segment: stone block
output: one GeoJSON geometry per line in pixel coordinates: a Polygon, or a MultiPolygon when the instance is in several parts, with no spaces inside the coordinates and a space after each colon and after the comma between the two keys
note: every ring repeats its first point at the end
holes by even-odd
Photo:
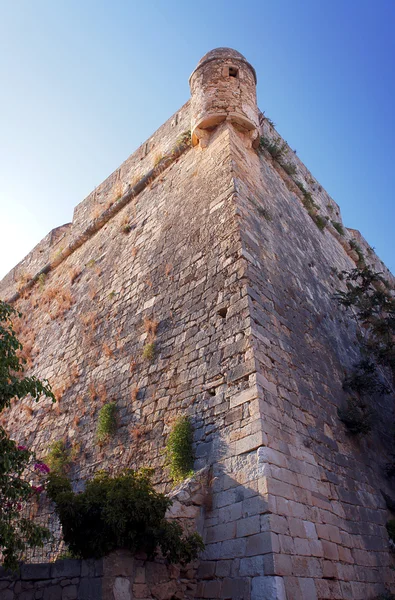
{"type": "Polygon", "coordinates": [[[212,580],[214,581],[203,582],[202,587],[202,597],[212,600],[221,598],[221,581],[217,580],[212,580]]]}
{"type": "Polygon", "coordinates": [[[51,586],[44,589],[43,600],[62,600],[62,587],[59,585],[51,585],[51,586]]]}
{"type": "Polygon", "coordinates": [[[90,578],[82,578],[78,590],[78,595],[77,600],[96,600],[101,599],[102,593],[102,578],[90,578]]]}
{"type": "Polygon", "coordinates": [[[115,577],[119,576],[124,577],[129,577],[133,576],[134,572],[134,558],[129,551],[123,550],[118,550],[103,558],[103,573],[105,577],[115,577]]]}
{"type": "Polygon", "coordinates": [[[257,555],[266,554],[270,552],[280,552],[280,547],[277,535],[269,532],[264,532],[249,537],[245,540],[247,541],[246,548],[246,556],[252,556],[257,555]]]}
{"type": "Polygon", "coordinates": [[[240,577],[246,576],[251,577],[262,576],[266,574],[264,570],[264,556],[251,556],[253,557],[240,558],[239,573],[240,577]]]}
{"type": "Polygon", "coordinates": [[[278,538],[280,545],[281,552],[285,554],[292,554],[292,555],[296,553],[295,548],[294,540],[292,536],[279,534],[278,538]]]}
{"type": "Polygon", "coordinates": [[[279,467],[286,468],[288,467],[288,463],[287,458],[285,455],[278,451],[273,449],[266,446],[263,446],[257,449],[257,459],[259,463],[267,463],[275,465],[279,467]]]}
{"type": "Polygon", "coordinates": [[[324,560],[322,564],[323,574],[323,578],[328,579],[338,579],[338,571],[335,562],[327,560],[324,560]]]}
{"type": "Polygon", "coordinates": [[[220,554],[218,558],[224,559],[231,558],[235,558],[245,556],[246,552],[246,539],[242,538],[237,538],[239,539],[228,540],[221,543],[221,547],[220,554]]]}
{"type": "Polygon", "coordinates": [[[236,520],[231,522],[222,524],[211,527],[207,530],[207,543],[213,543],[223,541],[234,538],[236,534],[236,520]]]}
{"type": "Polygon", "coordinates": [[[328,540],[337,544],[341,544],[341,538],[338,527],[329,524],[325,524],[317,523],[316,526],[316,530],[319,538],[323,539],[328,540]]]}
{"type": "Polygon", "coordinates": [[[169,579],[168,569],[166,565],[158,562],[152,561],[147,561],[145,566],[146,574],[146,581],[148,585],[153,584],[157,584],[165,582],[169,579]]]}
{"type": "Polygon", "coordinates": [[[47,563],[43,563],[41,564],[22,564],[20,569],[21,575],[21,580],[39,580],[50,579],[51,564],[47,563]]]}
{"type": "Polygon", "coordinates": [[[264,571],[265,575],[269,575],[286,576],[292,575],[293,571],[292,557],[290,555],[282,554],[269,553],[269,554],[264,555],[264,571]]]}
{"type": "Polygon", "coordinates": [[[312,556],[312,553],[310,547],[310,541],[306,539],[302,538],[294,538],[294,542],[295,550],[296,554],[304,556],[312,556]]]}
{"type": "Polygon", "coordinates": [[[289,529],[290,533],[293,537],[297,537],[302,538],[306,537],[306,532],[304,524],[302,520],[293,517],[289,517],[288,520],[289,529]]]}
{"type": "Polygon", "coordinates": [[[299,586],[301,591],[302,597],[301,595],[301,600],[318,600],[318,598],[315,584],[314,579],[310,578],[299,578],[299,586]]]}
{"type": "Polygon", "coordinates": [[[216,562],[215,573],[216,577],[220,577],[221,578],[230,576],[232,564],[232,560],[221,560],[216,562]]]}
{"type": "Polygon", "coordinates": [[[264,514],[269,511],[268,505],[268,501],[263,497],[259,495],[255,496],[242,501],[242,514],[243,518],[249,517],[251,516],[264,514]]]}
{"type": "Polygon", "coordinates": [[[283,579],[279,577],[262,576],[252,578],[251,593],[251,600],[287,600],[283,579]]]}
{"type": "Polygon", "coordinates": [[[201,555],[201,560],[218,560],[225,557],[221,556],[222,546],[223,542],[217,542],[219,543],[210,544],[206,544],[205,549],[201,555]]]}
{"type": "Polygon", "coordinates": [[[76,585],[70,585],[64,587],[62,593],[62,600],[76,600],[78,592],[77,587],[76,585]]]}
{"type": "Polygon", "coordinates": [[[229,598],[233,600],[250,600],[250,582],[249,578],[233,578],[225,578],[222,583],[221,597],[222,599],[229,598]]]}
{"type": "Polygon", "coordinates": [[[303,521],[303,524],[305,532],[305,536],[299,536],[302,537],[306,537],[313,540],[318,538],[317,532],[314,523],[313,523],[309,521],[303,521]]]}
{"type": "Polygon", "coordinates": [[[244,537],[255,534],[260,532],[260,515],[255,515],[250,517],[246,517],[239,520],[236,525],[236,537],[244,537]]]}
{"type": "Polygon", "coordinates": [[[103,575],[103,559],[86,559],[81,561],[81,577],[99,577],[103,575]]]}
{"type": "Polygon", "coordinates": [[[331,560],[337,560],[339,559],[339,555],[337,547],[337,545],[331,542],[324,540],[321,541],[324,554],[324,558],[331,560]]]}
{"type": "MultiPolygon", "coordinates": [[[[35,597],[35,591],[34,589],[30,589],[28,590],[23,591],[19,594],[18,595],[18,600],[33,600],[35,597]]],[[[43,592],[46,590],[40,590],[40,592],[42,596],[40,597],[43,597],[43,592]]],[[[60,596],[56,596],[57,599],[60,596]]],[[[1,594],[0,597],[1,598],[2,598],[1,594]]]]}
{"type": "Polygon", "coordinates": [[[218,511],[218,519],[219,523],[227,523],[231,521],[235,521],[241,518],[242,514],[242,502],[240,501],[225,507],[221,507],[218,511]]]}
{"type": "Polygon", "coordinates": [[[259,431],[236,441],[235,446],[235,454],[238,455],[250,452],[254,450],[263,445],[267,444],[267,436],[263,431],[259,431]]]}
{"type": "Polygon", "coordinates": [[[57,561],[51,565],[51,578],[68,578],[79,577],[81,574],[81,560],[69,559],[57,561]]]}
{"type": "Polygon", "coordinates": [[[214,561],[200,561],[197,573],[197,578],[200,579],[212,579],[216,570],[216,564],[218,564],[214,561]]]}
{"type": "Polygon", "coordinates": [[[132,596],[131,595],[131,587],[129,579],[125,577],[116,577],[113,586],[112,590],[113,594],[113,600],[131,600],[132,596]]]}
{"type": "Polygon", "coordinates": [[[252,386],[254,387],[248,388],[230,398],[229,403],[229,408],[233,408],[250,401],[258,397],[258,390],[256,386],[252,386]]]}
{"type": "Polygon", "coordinates": [[[286,596],[287,600],[308,600],[308,598],[303,598],[301,589],[299,584],[300,578],[291,576],[285,577],[283,579],[286,592],[286,596]]]}
{"type": "Polygon", "coordinates": [[[145,584],[134,584],[132,587],[132,598],[137,600],[142,599],[148,599],[150,595],[150,591],[147,585],[145,584]]]}

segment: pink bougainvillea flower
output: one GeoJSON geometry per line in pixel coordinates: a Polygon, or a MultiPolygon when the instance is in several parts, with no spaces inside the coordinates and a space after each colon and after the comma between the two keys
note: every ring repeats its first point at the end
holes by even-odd
{"type": "Polygon", "coordinates": [[[44,488],[43,486],[36,486],[32,485],[31,488],[33,492],[33,493],[37,493],[38,494],[42,492],[44,488]]]}
{"type": "Polygon", "coordinates": [[[27,447],[22,445],[18,445],[17,448],[17,450],[22,451],[26,451],[27,449],[27,447]]]}
{"type": "Polygon", "coordinates": [[[38,462],[34,464],[34,469],[39,471],[42,473],[46,473],[46,474],[50,472],[50,470],[49,466],[42,462],[38,462]]]}

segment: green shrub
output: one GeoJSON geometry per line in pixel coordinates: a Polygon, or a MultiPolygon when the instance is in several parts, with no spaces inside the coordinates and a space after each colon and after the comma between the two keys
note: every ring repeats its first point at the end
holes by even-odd
{"type": "Polygon", "coordinates": [[[166,447],[166,462],[169,467],[171,477],[174,483],[178,483],[188,477],[193,473],[193,469],[194,457],[192,448],[193,438],[193,429],[189,418],[185,416],[181,416],[177,420],[170,431],[166,447]]]}
{"type": "Polygon", "coordinates": [[[271,214],[268,209],[261,205],[258,201],[251,197],[248,197],[248,198],[252,204],[253,204],[257,211],[259,215],[266,219],[268,222],[272,222],[272,218],[271,214]]]}
{"type": "Polygon", "coordinates": [[[115,434],[117,427],[117,421],[116,417],[117,411],[116,402],[109,402],[102,407],[99,413],[98,420],[96,435],[98,441],[101,443],[107,442],[109,438],[115,434]]]}
{"type": "Polygon", "coordinates": [[[166,559],[172,563],[186,563],[195,559],[204,546],[200,536],[196,533],[186,536],[178,523],[165,521],[165,512],[173,502],[153,488],[148,470],[135,471],[126,470],[115,477],[105,472],[98,473],[93,479],[86,482],[85,492],[77,494],[73,493],[70,482],[63,476],[50,474],[47,489],[48,496],[56,503],[56,510],[62,526],[64,540],[73,555],[84,558],[99,558],[118,548],[125,548],[134,553],[145,552],[151,560],[159,548],[166,559]]]}
{"type": "Polygon", "coordinates": [[[395,543],[395,519],[391,519],[386,523],[386,527],[390,540],[395,543]]]}
{"type": "Polygon", "coordinates": [[[356,391],[359,395],[368,394],[373,394],[377,393],[381,395],[390,393],[390,389],[386,384],[382,382],[379,376],[376,365],[368,359],[364,358],[354,366],[354,370],[344,379],[343,388],[347,391],[356,391]]]}
{"type": "Polygon", "coordinates": [[[358,257],[358,262],[362,265],[364,265],[365,261],[365,257],[362,249],[358,243],[353,239],[349,241],[349,244],[352,250],[353,250],[357,253],[358,257]]]}
{"type": "Polygon", "coordinates": [[[319,229],[322,231],[324,230],[327,224],[327,220],[326,218],[321,216],[322,215],[315,214],[311,214],[309,213],[311,217],[319,229]]]}
{"type": "Polygon", "coordinates": [[[38,282],[40,291],[43,291],[44,287],[45,287],[46,275],[45,273],[40,273],[38,277],[38,282]]]}
{"type": "Polygon", "coordinates": [[[340,235],[343,236],[345,235],[344,229],[341,223],[336,221],[334,221],[332,220],[331,222],[333,226],[340,235]]]}
{"type": "Polygon", "coordinates": [[[155,356],[155,342],[150,342],[144,345],[142,356],[143,354],[143,359],[152,362],[155,356]]]}
{"type": "Polygon", "coordinates": [[[347,399],[346,405],[342,408],[338,408],[338,417],[344,424],[352,435],[365,434],[369,433],[371,431],[375,414],[372,408],[362,400],[352,396],[347,399]]]}
{"type": "Polygon", "coordinates": [[[375,598],[374,600],[395,600],[395,595],[390,592],[391,591],[386,591],[375,598]]]}
{"type": "Polygon", "coordinates": [[[280,163],[283,168],[288,175],[291,176],[295,175],[297,171],[296,166],[290,162],[282,161],[280,163]]]}
{"type": "Polygon", "coordinates": [[[72,461],[71,460],[70,452],[66,446],[65,442],[62,440],[58,440],[53,442],[51,446],[48,454],[46,460],[52,472],[59,474],[65,474],[69,468],[72,461]]]}
{"type": "Polygon", "coordinates": [[[286,142],[282,142],[280,138],[277,138],[273,140],[269,140],[269,139],[261,135],[260,142],[260,149],[266,149],[275,160],[280,161],[281,158],[283,158],[286,152],[287,148],[286,142]]]}

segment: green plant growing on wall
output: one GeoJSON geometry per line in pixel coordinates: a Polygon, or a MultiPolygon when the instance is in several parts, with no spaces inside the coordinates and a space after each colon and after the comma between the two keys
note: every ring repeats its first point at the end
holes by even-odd
{"type": "MultiPolygon", "coordinates": [[[[24,517],[22,510],[40,490],[41,486],[32,486],[29,480],[38,472],[44,473],[49,469],[43,463],[35,462],[34,454],[25,447],[10,439],[4,428],[0,425],[0,551],[4,568],[16,570],[20,559],[26,549],[41,546],[50,536],[49,530],[24,517]]],[[[55,397],[47,381],[41,381],[35,377],[24,377],[24,366],[27,362],[19,356],[22,346],[17,337],[12,322],[13,318],[22,316],[14,308],[0,300],[0,412],[11,405],[12,400],[25,398],[29,393],[37,402],[42,395],[55,401],[55,397]]]]}
{"type": "Polygon", "coordinates": [[[275,124],[274,123],[270,118],[265,115],[265,117],[264,117],[268,124],[273,128],[275,128],[275,124]]]}
{"type": "Polygon", "coordinates": [[[260,148],[267,150],[274,160],[278,162],[282,159],[284,159],[287,149],[287,145],[284,141],[283,143],[279,137],[272,140],[269,139],[264,136],[261,136],[260,141],[260,148]]]}
{"type": "Polygon", "coordinates": [[[193,474],[193,470],[194,456],[192,447],[193,441],[193,429],[189,418],[185,416],[180,416],[174,424],[169,434],[166,446],[166,463],[169,467],[170,475],[174,483],[178,483],[193,474]]]}
{"type": "Polygon", "coordinates": [[[179,145],[183,144],[187,144],[191,142],[191,130],[187,130],[180,134],[176,140],[175,146],[177,147],[179,145]]]}
{"type": "Polygon", "coordinates": [[[351,396],[347,400],[346,405],[337,410],[340,421],[342,421],[348,430],[352,435],[365,434],[369,433],[371,430],[373,425],[375,414],[374,410],[365,402],[359,398],[351,396]]]}
{"type": "Polygon", "coordinates": [[[365,257],[361,247],[360,246],[354,239],[353,239],[349,241],[350,248],[356,252],[358,256],[358,266],[362,266],[365,265],[365,257]]]}
{"type": "Polygon", "coordinates": [[[67,472],[69,468],[71,463],[71,459],[70,452],[66,446],[65,442],[61,440],[54,441],[51,446],[48,454],[46,460],[53,473],[63,474],[67,472]]]}
{"type": "Polygon", "coordinates": [[[62,527],[64,540],[73,555],[83,558],[99,558],[118,548],[126,548],[133,553],[140,552],[146,553],[149,559],[154,558],[159,548],[163,556],[171,563],[187,563],[195,559],[204,547],[202,540],[197,533],[185,535],[180,524],[173,521],[166,521],[165,514],[172,502],[169,498],[155,490],[151,482],[151,471],[146,469],[141,471],[126,470],[117,475],[113,476],[105,472],[98,473],[93,479],[86,482],[85,492],[77,494],[73,493],[69,480],[65,476],[50,475],[47,490],[48,495],[55,503],[62,527]]]}
{"type": "Polygon", "coordinates": [[[395,370],[395,300],[390,293],[388,283],[380,273],[376,273],[364,263],[349,272],[343,271],[344,280],[346,285],[346,291],[338,290],[335,296],[338,303],[346,309],[351,311],[360,329],[359,337],[360,341],[362,358],[355,364],[353,369],[347,376],[343,385],[344,389],[352,394],[347,407],[341,410],[339,417],[352,432],[365,433],[370,429],[372,422],[372,410],[369,406],[369,397],[375,394],[385,394],[394,393],[393,386],[389,374],[393,381],[395,370]],[[363,422],[362,428],[357,424],[352,423],[359,420],[363,422]],[[366,423],[370,424],[369,428],[366,423]]]}
{"type": "Polygon", "coordinates": [[[389,591],[387,591],[377,596],[372,600],[395,600],[395,595],[389,591]]]}
{"type": "Polygon", "coordinates": [[[395,519],[391,519],[386,523],[386,527],[389,537],[392,542],[394,547],[395,547],[395,519]]]}
{"type": "Polygon", "coordinates": [[[333,226],[340,235],[343,236],[345,235],[345,232],[343,227],[341,223],[336,221],[334,221],[332,220],[331,222],[333,226]]]}
{"type": "Polygon", "coordinates": [[[105,404],[100,410],[98,418],[98,422],[97,426],[96,437],[99,443],[105,443],[111,437],[115,434],[117,427],[117,408],[115,402],[110,402],[105,404]]]}
{"type": "Polygon", "coordinates": [[[293,176],[297,173],[296,165],[286,160],[286,157],[288,150],[287,144],[278,137],[272,140],[269,139],[264,136],[260,137],[260,144],[259,146],[261,150],[263,149],[267,150],[274,160],[276,160],[285,171],[288,175],[293,176]]]}
{"type": "Polygon", "coordinates": [[[151,362],[154,360],[155,354],[155,342],[149,342],[144,345],[142,355],[144,360],[151,362]]]}
{"type": "Polygon", "coordinates": [[[248,197],[248,198],[252,204],[253,204],[257,211],[260,216],[261,216],[269,222],[273,221],[272,220],[272,217],[270,211],[259,203],[258,201],[251,197],[248,197]]]}
{"type": "Polygon", "coordinates": [[[292,162],[288,162],[282,161],[284,162],[280,162],[281,165],[285,171],[289,176],[292,176],[296,174],[297,172],[296,164],[295,166],[292,162]]]}
{"type": "Polygon", "coordinates": [[[45,273],[40,273],[38,277],[39,290],[42,291],[44,288],[45,287],[46,275],[45,273]]]}
{"type": "Polygon", "coordinates": [[[318,214],[312,214],[314,215],[310,215],[313,220],[317,226],[320,231],[323,231],[325,228],[327,224],[327,219],[318,214]]]}

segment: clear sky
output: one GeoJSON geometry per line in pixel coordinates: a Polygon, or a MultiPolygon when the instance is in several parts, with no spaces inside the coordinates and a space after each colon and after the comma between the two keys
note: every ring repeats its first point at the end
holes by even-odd
{"type": "Polygon", "coordinates": [[[395,93],[395,0],[247,0],[147,1],[121,0],[0,0],[0,277],[24,257],[51,229],[72,220],[73,208],[103,180],[189,98],[188,77],[203,54],[218,46],[230,46],[244,54],[258,72],[258,106],[275,122],[280,133],[342,209],[344,225],[359,229],[395,274],[393,177],[395,172],[395,93]]]}

